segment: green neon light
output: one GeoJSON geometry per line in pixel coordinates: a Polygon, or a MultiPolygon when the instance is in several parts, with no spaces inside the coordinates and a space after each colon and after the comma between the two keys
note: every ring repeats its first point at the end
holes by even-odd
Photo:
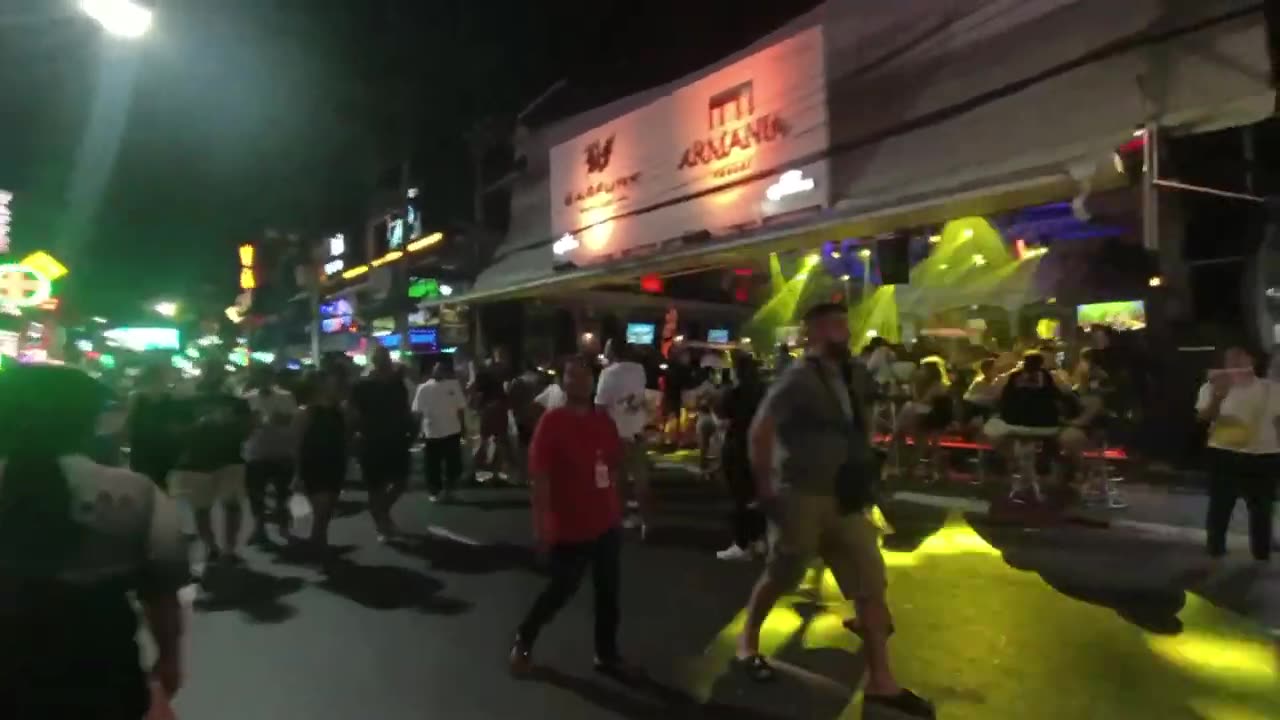
{"type": "Polygon", "coordinates": [[[50,299],[52,292],[52,283],[46,275],[33,267],[17,263],[0,264],[0,304],[6,304],[18,307],[30,307],[39,305],[50,299]],[[31,291],[30,296],[22,293],[27,290],[31,291]],[[21,275],[24,279],[20,280],[14,277],[21,275]],[[27,275],[33,279],[25,279],[27,275]]]}

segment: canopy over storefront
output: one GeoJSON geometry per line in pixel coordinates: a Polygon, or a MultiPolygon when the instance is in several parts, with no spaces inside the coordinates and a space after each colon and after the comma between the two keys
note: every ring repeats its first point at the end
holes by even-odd
{"type": "MultiPolygon", "coordinates": [[[[1112,152],[1148,121],[1190,132],[1254,122],[1272,113],[1275,104],[1262,3],[1245,0],[1131,0],[1120,11],[1112,0],[847,0],[827,4],[720,63],[685,78],[525,134],[520,140],[529,168],[513,189],[511,235],[465,299],[478,302],[590,286],[610,279],[729,261],[744,254],[816,246],[827,239],[858,237],[1075,196],[1116,183],[1122,178],[1112,167],[1112,152]],[[805,52],[768,53],[798,37],[819,37],[824,85],[825,121],[807,115],[803,125],[828,136],[823,143],[796,145],[803,154],[782,153],[787,166],[752,165],[721,185],[697,185],[691,198],[663,186],[655,204],[642,204],[649,195],[630,184],[629,204],[605,203],[590,222],[649,224],[629,234],[650,243],[643,251],[557,269],[551,246],[563,230],[556,204],[576,200],[554,184],[553,154],[567,147],[587,155],[583,173],[606,172],[611,153],[627,157],[620,144],[627,116],[639,113],[660,124],[663,97],[680,98],[684,88],[707,86],[707,78],[731,80],[740,117],[756,112],[740,88],[756,85],[757,97],[768,94],[767,83],[752,75],[760,57],[813,57],[805,52]],[[819,206],[731,227],[704,227],[705,232],[662,234],[672,223],[651,221],[683,202],[757,203],[756,190],[781,184],[782,172],[823,163],[812,175],[819,206]]],[[[661,155],[659,164],[637,158],[645,172],[669,172],[660,164],[698,147],[649,142],[642,150],[661,155]]],[[[725,105],[725,92],[718,92],[697,114],[725,105]]],[[[806,98],[771,99],[767,102],[802,104],[806,98]]],[[[786,73],[771,64],[766,78],[786,73]]]]}

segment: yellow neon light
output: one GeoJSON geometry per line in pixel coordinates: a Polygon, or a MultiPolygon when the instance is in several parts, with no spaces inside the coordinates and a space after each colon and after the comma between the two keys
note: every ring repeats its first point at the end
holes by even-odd
{"type": "Polygon", "coordinates": [[[443,239],[443,234],[440,232],[434,232],[422,238],[413,241],[407,244],[405,248],[406,252],[414,252],[431,246],[437,243],[443,239]]]}
{"type": "Polygon", "coordinates": [[[256,279],[253,269],[247,267],[241,269],[240,278],[240,288],[246,290],[251,290],[256,288],[256,279]]]}
{"type": "Polygon", "coordinates": [[[249,244],[239,246],[239,255],[240,263],[242,268],[250,268],[254,266],[255,253],[255,249],[253,245],[249,244]]]}
{"type": "Polygon", "coordinates": [[[49,281],[54,281],[68,274],[68,269],[49,254],[42,251],[38,251],[29,255],[21,261],[22,265],[35,269],[49,281]]]}
{"type": "Polygon", "coordinates": [[[370,270],[368,265],[361,265],[342,272],[342,277],[345,279],[350,279],[366,273],[370,270]]]}

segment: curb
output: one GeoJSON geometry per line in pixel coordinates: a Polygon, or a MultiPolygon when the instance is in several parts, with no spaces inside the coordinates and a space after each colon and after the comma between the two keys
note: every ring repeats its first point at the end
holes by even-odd
{"type": "MultiPolygon", "coordinates": [[[[1109,528],[1125,530],[1130,533],[1154,539],[1183,543],[1202,545],[1206,542],[1206,533],[1203,529],[1157,523],[1145,522],[1119,518],[1108,520],[1109,528]]],[[[969,498],[929,494],[916,492],[905,491],[894,493],[892,499],[916,505],[960,511],[968,513],[984,514],[990,511],[990,502],[969,498]]],[[[1228,545],[1230,549],[1248,549],[1249,538],[1246,534],[1234,532],[1228,535],[1228,545]]]]}

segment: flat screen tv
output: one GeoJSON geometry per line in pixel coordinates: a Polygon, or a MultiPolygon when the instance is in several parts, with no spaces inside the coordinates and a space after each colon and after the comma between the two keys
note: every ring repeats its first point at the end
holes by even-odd
{"type": "Polygon", "coordinates": [[[1081,328],[1099,325],[1106,325],[1120,331],[1144,329],[1147,323],[1145,304],[1142,300],[1128,300],[1087,304],[1077,306],[1077,323],[1081,328]]]}
{"type": "Polygon", "coordinates": [[[656,332],[656,325],[652,323],[628,323],[626,327],[626,341],[628,344],[643,345],[650,345],[654,344],[656,332]]]}
{"type": "Polygon", "coordinates": [[[712,329],[708,331],[707,342],[723,344],[730,342],[730,330],[723,328],[719,329],[712,329]]]}

